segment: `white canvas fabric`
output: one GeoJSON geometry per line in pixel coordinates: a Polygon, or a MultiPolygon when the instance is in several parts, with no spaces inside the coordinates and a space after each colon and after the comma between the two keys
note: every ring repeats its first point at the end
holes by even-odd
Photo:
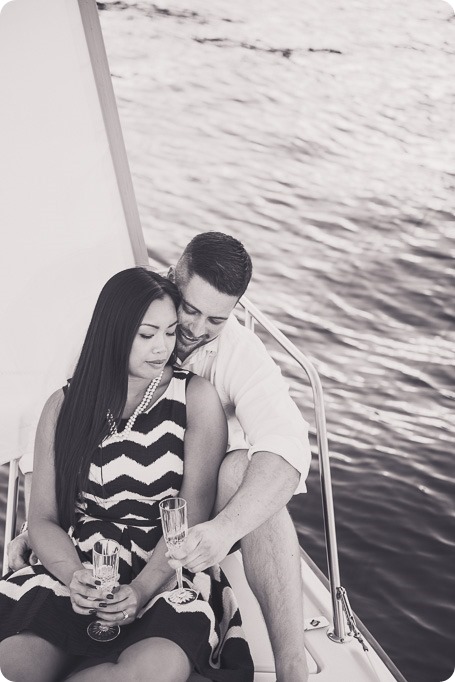
{"type": "MultiPolygon", "coordinates": [[[[0,317],[2,324],[0,340],[0,463],[25,455],[20,466],[24,472],[30,470],[35,430],[41,409],[49,394],[64,384],[74,365],[95,303],[101,287],[113,273],[135,264],[113,156],[113,148],[106,122],[106,103],[100,104],[96,81],[80,11],[77,0],[16,0],[5,5],[0,15],[0,224],[2,228],[2,248],[0,252],[0,317]]],[[[112,94],[112,108],[116,116],[115,102],[112,94]]],[[[108,68],[105,81],[110,85],[108,68]]]]}

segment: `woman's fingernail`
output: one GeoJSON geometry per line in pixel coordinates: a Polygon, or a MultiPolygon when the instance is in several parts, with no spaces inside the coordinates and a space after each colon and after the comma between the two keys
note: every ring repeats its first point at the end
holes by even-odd
{"type": "Polygon", "coordinates": [[[113,599],[114,597],[114,595],[112,594],[107,594],[107,599],[113,599]]]}
{"type": "Polygon", "coordinates": [[[96,613],[96,609],[90,609],[89,612],[89,614],[94,614],[96,613]]]}
{"type": "Polygon", "coordinates": [[[107,607],[107,603],[103,602],[100,602],[99,605],[99,607],[107,607]]]}
{"type": "Polygon", "coordinates": [[[94,580],[96,581],[94,581],[96,585],[101,585],[101,581],[97,579],[94,580]]]}

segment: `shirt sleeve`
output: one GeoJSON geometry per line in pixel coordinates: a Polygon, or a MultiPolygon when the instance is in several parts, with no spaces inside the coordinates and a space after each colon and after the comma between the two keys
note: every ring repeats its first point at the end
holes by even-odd
{"type": "Polygon", "coordinates": [[[237,419],[250,445],[248,453],[249,459],[258,451],[268,451],[279,455],[291,464],[301,475],[295,494],[307,491],[305,481],[308,474],[311,458],[311,453],[308,435],[308,425],[289,394],[288,387],[277,364],[273,361],[260,339],[251,331],[239,327],[240,338],[220,343],[217,362],[217,372],[231,403],[234,407],[237,419]]]}

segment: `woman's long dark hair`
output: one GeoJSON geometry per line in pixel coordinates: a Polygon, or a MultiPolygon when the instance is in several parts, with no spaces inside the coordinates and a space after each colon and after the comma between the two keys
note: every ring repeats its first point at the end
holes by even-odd
{"type": "Polygon", "coordinates": [[[56,425],[54,446],[55,454],[56,497],[60,525],[67,530],[75,521],[75,505],[77,497],[87,484],[90,464],[97,449],[109,432],[107,413],[109,409],[117,423],[121,417],[127,400],[129,358],[133,342],[141,322],[152,301],[169,296],[178,309],[180,299],[176,286],[167,279],[145,268],[135,267],[117,273],[104,285],[96,304],[77,365],[64,399],[56,425]]]}

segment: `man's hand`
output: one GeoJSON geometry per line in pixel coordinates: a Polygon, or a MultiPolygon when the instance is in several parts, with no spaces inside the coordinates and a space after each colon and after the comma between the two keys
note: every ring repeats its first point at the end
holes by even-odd
{"type": "Polygon", "coordinates": [[[15,571],[30,565],[36,564],[38,560],[31,548],[29,544],[28,535],[28,531],[24,531],[11,541],[8,546],[8,561],[10,569],[15,571]]]}
{"type": "MultiPolygon", "coordinates": [[[[179,559],[170,559],[168,563],[174,569],[183,566],[193,573],[196,573],[221,562],[226,556],[238,538],[233,536],[227,531],[226,527],[220,528],[216,518],[215,519],[199,524],[189,529],[187,538],[179,553],[179,559]]],[[[165,556],[171,556],[168,551],[165,556]]]]}

